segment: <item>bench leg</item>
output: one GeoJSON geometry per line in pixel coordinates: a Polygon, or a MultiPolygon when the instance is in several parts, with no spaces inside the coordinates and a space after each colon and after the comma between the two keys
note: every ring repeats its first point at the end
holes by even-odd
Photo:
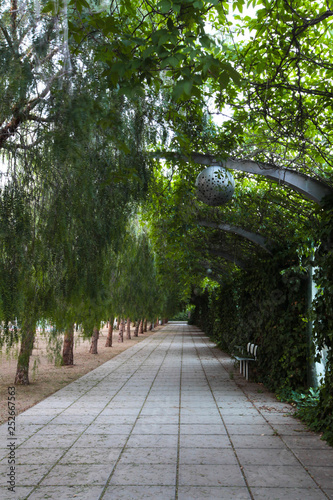
{"type": "Polygon", "coordinates": [[[249,362],[246,361],[245,364],[245,375],[247,381],[249,377],[249,362]]]}

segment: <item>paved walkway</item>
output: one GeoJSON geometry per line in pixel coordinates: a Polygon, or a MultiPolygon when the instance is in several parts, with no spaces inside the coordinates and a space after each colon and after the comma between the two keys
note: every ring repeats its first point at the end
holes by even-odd
{"type": "Polygon", "coordinates": [[[232,366],[230,359],[218,350],[202,332],[195,327],[184,324],[169,324],[159,332],[127,350],[20,415],[17,419],[15,460],[16,493],[8,491],[6,485],[9,468],[6,445],[13,441],[8,435],[7,424],[1,426],[0,499],[106,500],[131,499],[178,500],[203,499],[314,500],[333,499],[333,450],[313,434],[305,431],[303,425],[288,415],[291,407],[278,402],[258,385],[249,383],[229,372],[232,366]]]}

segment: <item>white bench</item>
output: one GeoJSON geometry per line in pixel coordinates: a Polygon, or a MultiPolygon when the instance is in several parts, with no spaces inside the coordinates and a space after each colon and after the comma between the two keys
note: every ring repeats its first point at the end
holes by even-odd
{"type": "Polygon", "coordinates": [[[246,380],[250,379],[249,378],[249,363],[257,360],[257,355],[258,345],[249,342],[246,349],[246,353],[241,352],[240,354],[236,355],[234,354],[233,356],[236,360],[240,362],[240,373],[245,376],[246,380]]]}

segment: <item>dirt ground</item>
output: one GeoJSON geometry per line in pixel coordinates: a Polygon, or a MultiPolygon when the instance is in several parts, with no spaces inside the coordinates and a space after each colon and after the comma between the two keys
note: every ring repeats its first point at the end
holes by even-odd
{"type": "MultiPolygon", "coordinates": [[[[98,344],[98,355],[89,354],[90,340],[83,339],[79,332],[75,334],[74,361],[74,366],[55,366],[55,346],[48,346],[45,335],[38,333],[34,345],[34,349],[30,361],[29,373],[30,385],[26,386],[17,385],[15,390],[16,394],[16,416],[63,387],[99,366],[125,350],[155,333],[162,327],[157,325],[154,332],[147,332],[133,338],[134,327],[131,331],[132,339],[127,340],[124,333],[124,343],[118,343],[118,331],[113,331],[113,347],[105,347],[107,332],[106,328],[101,329],[98,344]]],[[[8,354],[0,351],[0,425],[8,420],[7,398],[8,388],[14,386],[18,351],[18,346],[8,354]]]]}

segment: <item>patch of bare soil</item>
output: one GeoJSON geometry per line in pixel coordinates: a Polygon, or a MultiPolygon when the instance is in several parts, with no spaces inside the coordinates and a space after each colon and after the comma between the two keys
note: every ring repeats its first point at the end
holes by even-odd
{"type": "MultiPolygon", "coordinates": [[[[133,345],[156,333],[162,326],[157,326],[154,331],[141,334],[137,337],[133,337],[133,328],[131,332],[132,340],[125,339],[126,331],[124,335],[124,343],[118,342],[118,331],[113,331],[113,347],[105,347],[107,328],[101,329],[98,344],[98,354],[89,354],[90,340],[83,338],[79,332],[75,333],[74,366],[55,366],[55,347],[49,347],[46,336],[38,332],[30,362],[30,368],[29,372],[30,386],[15,385],[16,399],[15,404],[16,416],[73,381],[111,359],[133,345]]],[[[0,425],[8,420],[7,398],[8,394],[8,387],[14,386],[19,345],[8,354],[0,351],[0,425]]]]}

